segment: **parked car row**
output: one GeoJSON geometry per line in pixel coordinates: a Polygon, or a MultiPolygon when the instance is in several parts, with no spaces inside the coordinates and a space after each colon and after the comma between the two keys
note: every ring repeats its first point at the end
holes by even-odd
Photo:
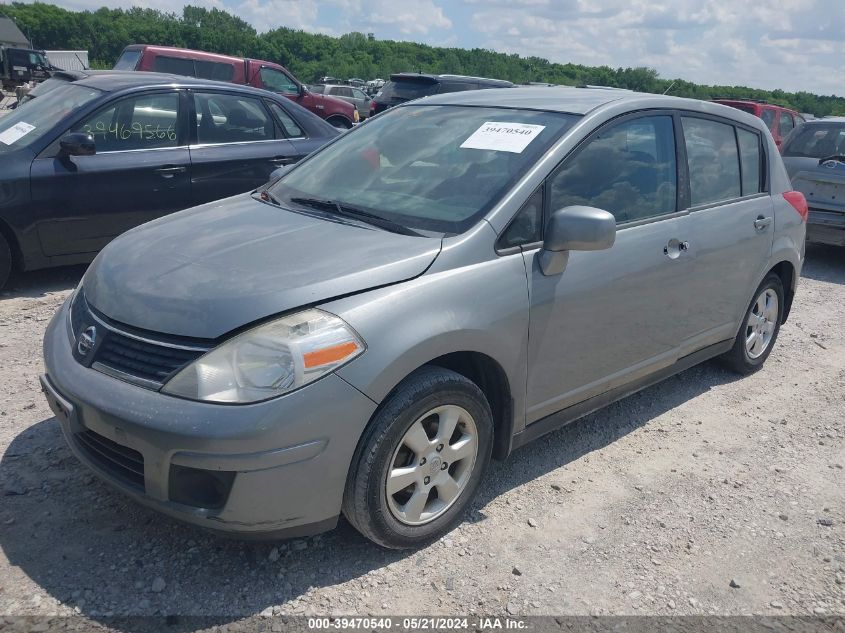
{"type": "Polygon", "coordinates": [[[125,48],[114,67],[115,70],[138,71],[150,71],[248,85],[284,95],[336,127],[347,129],[359,120],[357,110],[345,101],[311,91],[281,65],[266,61],[235,57],[195,50],[161,46],[143,45],[130,45],[125,48]]]}
{"type": "MultiPolygon", "coordinates": [[[[461,523],[485,476],[488,462],[609,403],[710,358],[720,357],[739,374],[758,370],[772,351],[795,296],[804,257],[806,201],[791,185],[773,139],[761,119],[718,104],[624,91],[534,87],[445,93],[451,77],[396,80],[438,91],[425,99],[402,103],[326,143],[264,187],[158,219],[121,235],[105,247],[46,329],[42,387],[72,452],[108,484],[156,510],[211,530],[273,539],[331,530],[342,513],[366,538],[389,548],[420,547],[461,523]]],[[[23,201],[59,177],[74,211],[55,224],[67,234],[94,204],[99,224],[139,210],[133,198],[175,196],[174,184],[220,187],[231,179],[242,189],[268,165],[268,155],[298,158],[288,118],[303,129],[313,118],[327,135],[337,132],[294,104],[265,92],[195,80],[120,75],[69,82],[23,105],[13,126],[0,129],[0,140],[18,153],[17,179],[46,175],[30,188],[3,187],[23,201]],[[138,153],[139,189],[121,172],[86,182],[73,178],[126,162],[138,153]],[[66,113],[58,124],[29,118],[48,109],[66,113]],[[280,148],[243,161],[261,144],[280,148]]],[[[51,226],[52,213],[25,226],[25,235],[51,226]]],[[[820,127],[806,143],[836,140],[820,127]]]]}
{"type": "Polygon", "coordinates": [[[206,80],[151,73],[120,72],[64,73],[39,85],[32,99],[0,119],[0,285],[4,284],[14,263],[23,270],[91,261],[99,250],[117,235],[137,225],[169,213],[250,190],[266,183],[274,168],[296,162],[339,134],[338,130],[290,100],[267,91],[206,80]]]}

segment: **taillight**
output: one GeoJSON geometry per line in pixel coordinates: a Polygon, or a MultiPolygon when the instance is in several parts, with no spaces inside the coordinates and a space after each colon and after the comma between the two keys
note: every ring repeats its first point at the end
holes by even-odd
{"type": "Polygon", "coordinates": [[[783,196],[786,200],[799,214],[804,221],[806,221],[808,216],[809,210],[807,201],[803,193],[796,191],[788,191],[783,194],[783,196]]]}

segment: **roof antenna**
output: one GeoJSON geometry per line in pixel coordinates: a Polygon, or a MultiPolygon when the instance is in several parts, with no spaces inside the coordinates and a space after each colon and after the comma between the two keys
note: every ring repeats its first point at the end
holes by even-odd
{"type": "Polygon", "coordinates": [[[668,93],[675,84],[677,80],[673,80],[672,82],[662,94],[665,95],[668,93]]]}

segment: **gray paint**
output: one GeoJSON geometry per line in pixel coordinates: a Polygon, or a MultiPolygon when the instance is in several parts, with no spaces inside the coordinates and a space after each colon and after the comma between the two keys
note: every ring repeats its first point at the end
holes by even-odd
{"type": "Polygon", "coordinates": [[[367,288],[403,281],[423,273],[440,251],[440,240],[388,233],[357,222],[293,212],[254,200],[250,194],[245,194],[171,215],[128,232],[108,245],[89,268],[84,283],[89,303],[113,320],[147,330],[168,334],[213,339],[241,326],[275,314],[367,288]]]}
{"type": "Polygon", "coordinates": [[[321,529],[337,515],[351,454],[374,409],[411,371],[447,353],[466,352],[482,355],[502,368],[512,398],[512,435],[545,428],[540,422],[565,408],[618,392],[675,368],[689,354],[733,339],[754,289],[773,266],[787,261],[795,268],[794,289],[803,261],[804,224],[781,194],[791,187],[771,136],[759,119],[728,107],[674,98],[611,91],[563,89],[515,89],[456,93],[416,102],[543,107],[585,115],[478,224],[463,234],[442,239],[409,237],[292,214],[241,196],[163,219],[132,231],[103,252],[82,282],[90,302],[110,318],[157,332],[215,338],[282,312],[313,304],[344,319],[366,341],[368,351],[329,376],[284,397],[255,405],[227,406],[187,402],[123,383],[74,362],[63,308],[48,328],[45,344],[46,372],[58,391],[80,407],[83,419],[107,436],[134,446],[150,457],[149,494],[141,500],[189,521],[207,521],[164,500],[169,460],[193,463],[239,463],[236,487],[223,511],[226,529],[260,531],[286,524],[321,529]],[[616,227],[615,244],[603,251],[570,251],[564,272],[545,276],[539,267],[539,244],[497,253],[495,240],[527,198],[577,144],[601,124],[628,112],[655,108],[678,108],[737,120],[760,131],[768,146],[770,194],[680,211],[673,215],[616,227]],[[755,229],[754,221],[761,214],[774,220],[762,230],[755,229]]]}

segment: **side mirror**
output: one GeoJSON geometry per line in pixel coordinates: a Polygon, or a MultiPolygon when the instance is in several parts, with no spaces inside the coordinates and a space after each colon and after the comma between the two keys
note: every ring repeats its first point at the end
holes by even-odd
{"type": "Polygon", "coordinates": [[[308,91],[307,87],[303,84],[299,84],[299,88],[298,92],[300,96],[304,96],[308,91]]]}
{"type": "Polygon", "coordinates": [[[96,147],[92,134],[81,132],[68,133],[60,139],[60,154],[66,156],[87,156],[96,154],[96,147]]]}
{"type": "Polygon", "coordinates": [[[276,169],[271,172],[268,182],[268,186],[275,183],[277,181],[291,169],[293,165],[286,165],[276,169]]]}
{"type": "Polygon", "coordinates": [[[597,208],[584,206],[569,206],[553,212],[546,228],[543,247],[539,254],[539,264],[544,275],[548,276],[560,274],[566,269],[570,250],[588,251],[608,249],[614,244],[616,233],[616,221],[614,216],[608,212],[597,208]]]}

